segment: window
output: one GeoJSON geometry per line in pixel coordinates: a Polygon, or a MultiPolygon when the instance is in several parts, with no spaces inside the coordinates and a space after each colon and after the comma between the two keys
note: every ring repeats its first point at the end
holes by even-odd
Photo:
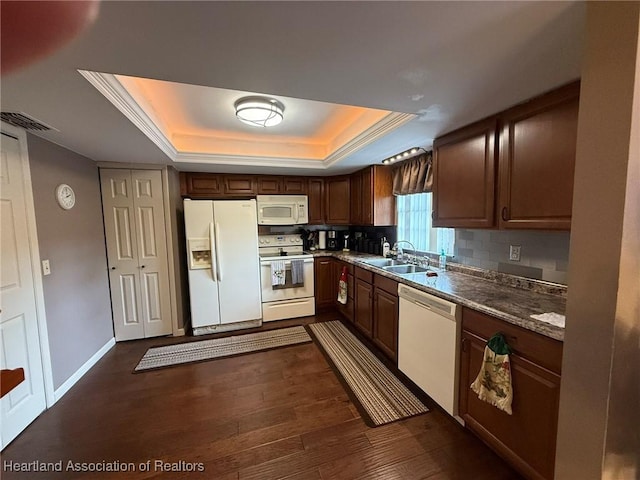
{"type": "MultiPolygon", "coordinates": [[[[396,197],[398,223],[397,228],[397,240],[406,240],[412,243],[418,251],[431,252],[439,253],[444,249],[445,253],[450,256],[454,254],[455,230],[451,228],[432,228],[432,193],[420,193],[408,195],[400,195],[396,197]]],[[[406,244],[401,246],[407,248],[406,244]]]]}

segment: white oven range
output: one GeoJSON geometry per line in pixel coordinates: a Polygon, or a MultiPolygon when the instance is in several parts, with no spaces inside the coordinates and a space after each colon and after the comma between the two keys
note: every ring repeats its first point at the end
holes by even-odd
{"type": "Polygon", "coordinates": [[[312,255],[303,252],[303,241],[300,235],[292,234],[280,235],[259,235],[259,246],[262,298],[263,321],[271,321],[313,315],[315,314],[314,279],[314,260],[312,255]],[[275,265],[283,267],[284,285],[273,285],[273,262],[283,262],[275,265]],[[302,282],[292,283],[292,262],[298,262],[302,269],[302,282]]]}

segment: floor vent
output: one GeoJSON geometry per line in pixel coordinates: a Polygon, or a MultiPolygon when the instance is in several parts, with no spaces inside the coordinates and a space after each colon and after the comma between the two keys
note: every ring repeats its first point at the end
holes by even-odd
{"type": "Polygon", "coordinates": [[[33,131],[41,131],[56,130],[56,129],[46,124],[23,113],[13,112],[0,112],[0,119],[5,122],[17,127],[33,131]]]}

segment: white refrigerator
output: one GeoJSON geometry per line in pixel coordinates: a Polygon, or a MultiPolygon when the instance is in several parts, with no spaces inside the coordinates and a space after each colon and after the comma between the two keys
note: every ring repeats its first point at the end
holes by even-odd
{"type": "Polygon", "coordinates": [[[261,324],[262,317],[260,267],[258,250],[257,213],[255,200],[231,200],[217,201],[184,199],[184,211],[192,328],[195,335],[249,327],[261,324]]]}

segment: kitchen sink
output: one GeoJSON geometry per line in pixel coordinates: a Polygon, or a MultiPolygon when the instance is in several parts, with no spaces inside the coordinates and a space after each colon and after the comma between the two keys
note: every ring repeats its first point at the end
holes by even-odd
{"type": "Polygon", "coordinates": [[[400,274],[427,272],[430,269],[423,267],[418,266],[410,264],[408,265],[397,265],[383,266],[382,269],[393,273],[400,274]]]}
{"type": "Polygon", "coordinates": [[[382,268],[392,266],[408,266],[403,263],[393,259],[381,258],[382,259],[377,259],[363,260],[363,263],[373,266],[382,268]]]}

